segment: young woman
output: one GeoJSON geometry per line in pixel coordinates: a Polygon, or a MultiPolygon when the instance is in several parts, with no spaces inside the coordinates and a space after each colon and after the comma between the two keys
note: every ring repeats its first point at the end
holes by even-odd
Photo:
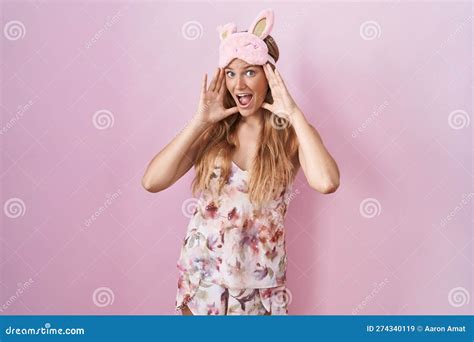
{"type": "Polygon", "coordinates": [[[264,10],[257,16],[248,31],[238,32],[233,22],[219,28],[221,41],[218,68],[208,88],[206,74],[203,80],[198,110],[184,130],[152,159],[142,180],[143,187],[151,192],[158,192],[172,185],[194,166],[196,173],[193,183],[193,194],[200,192],[193,215],[189,223],[177,265],[180,272],[175,310],[181,310],[184,315],[287,315],[289,292],[285,287],[287,262],[284,221],[290,198],[293,181],[301,165],[310,187],[324,194],[335,192],[339,185],[339,170],[334,160],[326,149],[316,129],[310,125],[290,95],[275,64],[279,57],[279,50],[274,40],[269,34],[273,25],[273,10],[264,10]]]}

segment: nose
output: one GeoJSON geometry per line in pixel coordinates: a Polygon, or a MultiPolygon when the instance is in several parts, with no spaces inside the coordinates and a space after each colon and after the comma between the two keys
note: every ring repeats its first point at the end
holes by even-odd
{"type": "Polygon", "coordinates": [[[236,84],[237,91],[238,90],[245,90],[246,88],[246,86],[244,78],[239,76],[237,79],[236,84]]]}

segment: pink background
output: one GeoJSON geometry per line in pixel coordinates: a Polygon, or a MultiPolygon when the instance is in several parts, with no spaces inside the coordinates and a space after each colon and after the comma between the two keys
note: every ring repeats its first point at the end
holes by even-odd
{"type": "Polygon", "coordinates": [[[271,6],[275,11],[274,36],[282,52],[278,65],[291,93],[311,123],[317,128],[341,169],[341,186],[335,194],[323,195],[310,189],[300,171],[286,221],[289,262],[287,286],[291,293],[290,314],[473,314],[472,165],[472,11],[470,3],[426,2],[363,3],[339,2],[292,3],[148,2],[120,2],[1,1],[1,171],[0,308],[2,314],[173,314],[178,272],[175,265],[189,219],[181,207],[190,196],[191,172],[165,192],[148,194],[139,183],[149,161],[182,129],[197,107],[201,78],[216,69],[218,40],[216,26],[232,21],[245,30],[260,10],[271,6]]]}

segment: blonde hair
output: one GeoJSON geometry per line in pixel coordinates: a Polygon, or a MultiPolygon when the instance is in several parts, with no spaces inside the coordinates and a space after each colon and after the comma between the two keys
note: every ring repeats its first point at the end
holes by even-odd
{"type": "MultiPolygon", "coordinates": [[[[280,193],[282,188],[286,188],[293,180],[296,174],[296,167],[298,143],[294,129],[286,120],[278,117],[262,107],[263,115],[263,126],[258,149],[249,172],[250,177],[248,185],[250,201],[258,207],[280,193]]],[[[212,125],[204,132],[201,146],[197,154],[195,165],[196,174],[192,184],[192,192],[195,197],[196,192],[208,189],[211,179],[215,177],[214,170],[218,157],[221,161],[221,176],[218,182],[218,192],[220,193],[223,186],[230,176],[232,157],[239,144],[236,134],[236,129],[241,118],[240,113],[236,113],[212,125]]],[[[269,53],[277,62],[279,56],[279,49],[273,38],[269,35],[264,40],[268,47],[269,53]]],[[[230,108],[237,105],[227,89],[224,99],[224,108],[230,108]]],[[[273,103],[270,87],[265,98],[265,102],[273,103]]]]}

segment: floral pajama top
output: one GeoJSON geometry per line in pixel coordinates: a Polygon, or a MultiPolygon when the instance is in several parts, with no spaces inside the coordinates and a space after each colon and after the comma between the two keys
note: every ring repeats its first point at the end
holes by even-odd
{"type": "Polygon", "coordinates": [[[221,196],[216,196],[212,190],[216,188],[221,171],[219,166],[215,167],[209,190],[202,192],[197,202],[195,210],[188,225],[177,266],[180,272],[176,302],[177,311],[191,300],[202,280],[232,289],[267,288],[284,285],[286,280],[287,257],[285,239],[284,219],[289,202],[292,185],[282,190],[276,198],[266,202],[261,209],[254,208],[248,197],[248,171],[244,171],[232,162],[231,172],[228,182],[224,184],[221,196]]]}

